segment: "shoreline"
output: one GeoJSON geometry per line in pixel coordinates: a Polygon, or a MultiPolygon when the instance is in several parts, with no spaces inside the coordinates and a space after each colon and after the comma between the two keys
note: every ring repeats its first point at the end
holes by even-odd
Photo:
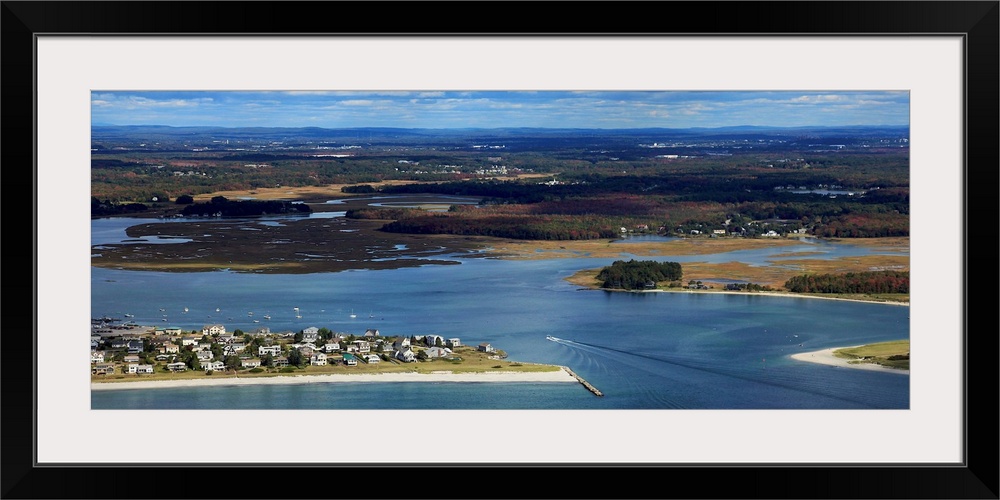
{"type": "Polygon", "coordinates": [[[285,385],[319,383],[361,383],[422,382],[426,383],[447,382],[525,383],[530,382],[581,383],[564,366],[560,370],[544,372],[465,372],[437,371],[428,373],[410,372],[401,372],[366,374],[283,375],[275,376],[236,377],[169,380],[140,380],[120,382],[91,382],[91,390],[118,390],[224,386],[273,385],[285,385]]]}
{"type": "Polygon", "coordinates": [[[859,344],[858,346],[846,346],[829,348],[815,351],[792,354],[790,357],[795,360],[837,367],[877,371],[909,375],[909,370],[905,370],[887,367],[871,363],[850,363],[847,359],[836,357],[833,352],[840,349],[848,348],[861,347],[859,344]]]}
{"type": "Polygon", "coordinates": [[[588,287],[583,287],[583,289],[623,293],[679,293],[702,294],[720,294],[739,295],[762,296],[832,300],[875,304],[879,304],[903,306],[910,306],[909,302],[902,302],[871,300],[857,299],[837,297],[828,297],[813,295],[796,294],[789,292],[774,292],[762,291],[756,292],[736,291],[714,290],[690,290],[686,289],[676,290],[665,290],[661,289],[651,290],[618,290],[588,287]]]}

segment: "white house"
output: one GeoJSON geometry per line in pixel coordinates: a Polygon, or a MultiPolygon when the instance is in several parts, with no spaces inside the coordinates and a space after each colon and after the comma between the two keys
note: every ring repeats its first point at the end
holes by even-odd
{"type": "Polygon", "coordinates": [[[326,343],[323,348],[323,349],[326,353],[330,353],[338,351],[342,350],[341,349],[340,344],[336,342],[332,342],[330,343],[326,343]]]}
{"type": "Polygon", "coordinates": [[[319,339],[319,329],[316,327],[308,327],[303,330],[303,341],[309,342],[313,342],[319,339]]]}
{"type": "Polygon", "coordinates": [[[153,374],[153,365],[149,364],[139,364],[136,368],[136,373],[141,374],[153,374]]]}
{"type": "Polygon", "coordinates": [[[443,357],[452,352],[445,348],[435,347],[431,347],[424,351],[428,357],[433,358],[438,358],[443,357]]]}
{"type": "Polygon", "coordinates": [[[246,359],[241,359],[241,366],[245,368],[256,368],[261,366],[261,360],[257,358],[250,358],[246,359]]]}
{"type": "Polygon", "coordinates": [[[349,366],[356,366],[357,364],[357,359],[353,355],[349,353],[345,353],[344,356],[344,363],[349,366]]]}
{"type": "Polygon", "coordinates": [[[180,335],[181,333],[181,328],[173,327],[169,328],[166,328],[163,330],[165,335],[180,335]]]}
{"type": "Polygon", "coordinates": [[[213,360],[214,356],[211,351],[199,351],[196,355],[200,363],[204,363],[204,362],[213,360]]]}
{"type": "Polygon", "coordinates": [[[459,347],[462,345],[460,339],[458,338],[450,338],[449,340],[448,338],[448,343],[452,348],[459,347]]]}
{"type": "Polygon", "coordinates": [[[355,340],[354,343],[357,347],[357,352],[362,353],[366,353],[370,352],[371,347],[371,343],[367,341],[359,340],[355,340]]]}
{"type": "Polygon", "coordinates": [[[437,341],[440,340],[443,345],[445,340],[442,336],[438,335],[426,335],[424,338],[424,343],[429,346],[433,346],[437,345],[437,341]]]}
{"type": "Polygon", "coordinates": [[[366,361],[370,364],[380,363],[380,359],[378,355],[374,354],[369,354],[365,356],[366,361]]]}
{"type": "Polygon", "coordinates": [[[395,358],[404,362],[412,362],[416,361],[416,357],[412,350],[407,348],[404,350],[397,350],[394,356],[395,358]]]}
{"type": "Polygon", "coordinates": [[[168,363],[165,367],[170,371],[184,371],[188,368],[184,362],[175,362],[173,363],[168,363]]]}
{"type": "Polygon", "coordinates": [[[365,337],[376,337],[380,335],[379,331],[376,329],[367,329],[364,334],[365,337]]]}
{"type": "Polygon", "coordinates": [[[218,334],[221,335],[226,333],[226,330],[224,326],[220,324],[214,324],[212,325],[205,325],[202,330],[202,335],[214,335],[218,334]]]}
{"type": "Polygon", "coordinates": [[[91,353],[91,363],[105,363],[105,351],[96,351],[91,353]]]}
{"type": "Polygon", "coordinates": [[[482,343],[478,345],[478,350],[482,352],[485,352],[490,353],[495,352],[495,348],[490,344],[488,343],[482,343]]]}
{"type": "Polygon", "coordinates": [[[280,355],[281,351],[280,345],[275,345],[271,346],[258,346],[258,356],[263,356],[267,354],[274,356],[280,355]]]}
{"type": "Polygon", "coordinates": [[[310,365],[319,366],[327,366],[327,355],[321,352],[319,352],[310,357],[310,365]]]}
{"type": "Polygon", "coordinates": [[[205,371],[225,371],[226,367],[224,362],[216,360],[206,363],[202,365],[205,371]]]}

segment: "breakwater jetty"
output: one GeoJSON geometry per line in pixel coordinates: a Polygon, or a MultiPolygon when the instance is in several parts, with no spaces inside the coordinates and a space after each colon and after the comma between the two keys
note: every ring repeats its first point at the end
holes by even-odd
{"type": "Polygon", "coordinates": [[[565,366],[561,367],[582,384],[586,388],[591,392],[597,396],[602,397],[603,393],[598,389],[584,379],[569,368],[565,366]]]}

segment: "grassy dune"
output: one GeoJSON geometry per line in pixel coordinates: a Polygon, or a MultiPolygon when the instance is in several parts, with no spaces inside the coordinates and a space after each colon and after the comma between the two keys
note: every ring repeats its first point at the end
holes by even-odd
{"type": "Polygon", "coordinates": [[[871,363],[893,368],[909,370],[910,340],[899,340],[872,344],[856,347],[834,350],[834,356],[849,360],[850,363],[871,363]]]}

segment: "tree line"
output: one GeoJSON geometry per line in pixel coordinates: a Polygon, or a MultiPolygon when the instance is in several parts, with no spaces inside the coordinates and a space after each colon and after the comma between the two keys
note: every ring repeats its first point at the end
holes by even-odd
{"type": "Polygon", "coordinates": [[[884,271],[874,271],[838,274],[820,274],[804,275],[791,278],[785,284],[785,288],[792,292],[805,293],[840,293],[863,294],[909,293],[909,272],[886,270],[884,271]]]}
{"type": "Polygon", "coordinates": [[[182,215],[189,216],[210,216],[214,215],[229,216],[256,216],[268,214],[307,213],[313,211],[307,204],[273,200],[229,200],[221,195],[212,198],[209,202],[186,205],[182,211],[182,215]]]}

